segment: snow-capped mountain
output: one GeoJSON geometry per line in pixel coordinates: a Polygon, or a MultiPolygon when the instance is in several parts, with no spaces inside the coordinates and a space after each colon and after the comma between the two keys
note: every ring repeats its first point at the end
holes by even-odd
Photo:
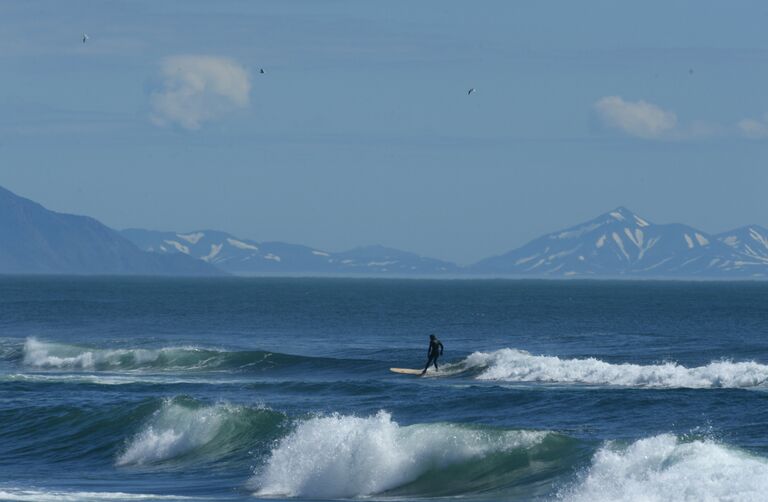
{"type": "Polygon", "coordinates": [[[227,233],[213,230],[204,230],[185,233],[152,231],[139,229],[126,229],[121,234],[144,250],[162,254],[185,254],[204,261],[230,273],[241,275],[287,274],[304,274],[409,275],[439,275],[458,272],[459,268],[454,264],[380,246],[363,247],[340,253],[336,253],[306,246],[276,242],[260,242],[239,238],[227,233]]]}
{"type": "MultiPolygon", "coordinates": [[[[522,247],[502,255],[483,260],[469,268],[471,272],[487,275],[562,277],[612,277],[705,278],[733,278],[768,277],[768,262],[757,255],[756,244],[761,241],[748,232],[722,234],[731,237],[730,244],[705,232],[683,224],[655,224],[620,206],[588,222],[538,238],[522,247]],[[751,237],[749,250],[743,246],[747,235],[751,237]]],[[[754,233],[761,237],[766,233],[754,233]]]]}
{"type": "Polygon", "coordinates": [[[716,235],[716,238],[739,253],[757,262],[768,263],[768,230],[758,225],[750,225],[716,235]]]}
{"type": "Polygon", "coordinates": [[[0,187],[0,273],[195,275],[215,275],[225,273],[240,275],[305,275],[518,277],[675,278],[768,279],[768,229],[753,225],[714,235],[683,224],[656,224],[621,207],[582,224],[543,236],[513,251],[464,267],[448,262],[380,246],[362,247],[343,252],[332,252],[307,246],[277,242],[258,242],[211,230],[182,233],[131,229],[117,232],[88,217],[57,213],[0,187]]]}
{"type": "Polygon", "coordinates": [[[118,233],[90,217],[59,213],[48,210],[39,204],[0,187],[0,274],[35,274],[180,275],[222,275],[221,271],[199,261],[183,256],[162,256],[142,251],[118,233]]]}
{"type": "Polygon", "coordinates": [[[417,274],[442,275],[459,273],[460,269],[456,264],[432,258],[425,257],[412,253],[382,246],[366,246],[357,248],[344,252],[334,253],[333,257],[336,261],[340,270],[351,272],[364,272],[368,271],[389,272],[400,275],[417,274]]]}

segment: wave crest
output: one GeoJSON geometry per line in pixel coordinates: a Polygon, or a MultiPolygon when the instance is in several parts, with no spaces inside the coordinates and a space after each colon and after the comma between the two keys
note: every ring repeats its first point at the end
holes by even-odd
{"type": "Polygon", "coordinates": [[[190,399],[177,398],[165,400],[144,425],[141,431],[128,441],[124,450],[116,460],[116,465],[145,465],[171,460],[180,460],[190,455],[195,461],[207,459],[216,460],[240,450],[247,448],[257,442],[276,433],[280,422],[284,419],[283,415],[267,409],[257,408],[250,408],[223,403],[206,406],[200,405],[190,399]]]}
{"type": "Polygon", "coordinates": [[[265,369],[293,360],[302,360],[302,357],[259,351],[251,351],[235,352],[190,346],[178,347],[166,347],[154,349],[133,348],[121,349],[99,349],[59,343],[45,342],[32,337],[26,340],[23,349],[23,364],[37,368],[94,370],[98,371],[109,370],[193,370],[246,369],[254,367],[265,369]]]}
{"type": "Polygon", "coordinates": [[[422,424],[402,427],[392,420],[390,414],[382,411],[371,417],[335,415],[310,419],[299,424],[292,433],[283,438],[251,481],[259,496],[305,496],[327,498],[362,496],[380,493],[412,483],[429,472],[495,454],[502,454],[531,447],[542,442],[549,433],[532,431],[505,431],[447,424],[422,424]]]}
{"type": "Polygon", "coordinates": [[[754,362],[715,361],[705,366],[688,368],[673,362],[653,365],[624,364],[612,364],[595,358],[577,359],[564,359],[554,356],[537,356],[520,350],[506,348],[491,353],[475,352],[457,365],[463,370],[480,372],[475,377],[480,380],[491,380],[513,382],[531,382],[566,383],[664,388],[745,388],[763,386],[768,380],[768,366],[754,362]]]}
{"type": "Polygon", "coordinates": [[[558,498],[572,502],[592,502],[641,499],[646,502],[667,501],[751,501],[764,500],[768,489],[768,461],[710,440],[682,441],[669,433],[639,440],[623,450],[610,443],[595,453],[592,465],[587,471],[578,485],[560,493],[558,498]]]}

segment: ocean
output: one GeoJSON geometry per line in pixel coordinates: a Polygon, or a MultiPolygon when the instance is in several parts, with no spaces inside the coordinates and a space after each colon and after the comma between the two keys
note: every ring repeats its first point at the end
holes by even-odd
{"type": "Polygon", "coordinates": [[[768,284],[753,282],[684,282],[305,279],[207,279],[0,277],[0,500],[376,500],[705,501],[768,500],[768,284]],[[422,378],[391,373],[389,367],[422,368],[432,332],[445,344],[439,370],[422,378]]]}

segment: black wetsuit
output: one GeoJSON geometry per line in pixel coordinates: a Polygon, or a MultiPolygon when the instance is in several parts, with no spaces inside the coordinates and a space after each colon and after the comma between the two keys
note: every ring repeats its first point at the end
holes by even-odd
{"type": "Polygon", "coordinates": [[[437,360],[443,352],[443,345],[439,339],[435,338],[430,340],[428,351],[428,360],[422,373],[423,374],[426,372],[428,367],[433,363],[437,372],[438,368],[437,360]]]}

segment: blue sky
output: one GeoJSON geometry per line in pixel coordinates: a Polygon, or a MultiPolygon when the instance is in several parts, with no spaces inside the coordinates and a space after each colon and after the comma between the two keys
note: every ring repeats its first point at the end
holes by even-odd
{"type": "Polygon", "coordinates": [[[662,2],[457,2],[280,1],[59,2],[7,1],[0,3],[0,185],[56,210],[91,215],[116,228],[137,227],[168,230],[219,229],[259,241],[279,240],[335,250],[377,243],[464,263],[507,251],[535,237],[623,205],[654,222],[685,222],[714,233],[753,222],[767,227],[768,140],[768,4],[761,2],[666,1],[662,2]]]}

